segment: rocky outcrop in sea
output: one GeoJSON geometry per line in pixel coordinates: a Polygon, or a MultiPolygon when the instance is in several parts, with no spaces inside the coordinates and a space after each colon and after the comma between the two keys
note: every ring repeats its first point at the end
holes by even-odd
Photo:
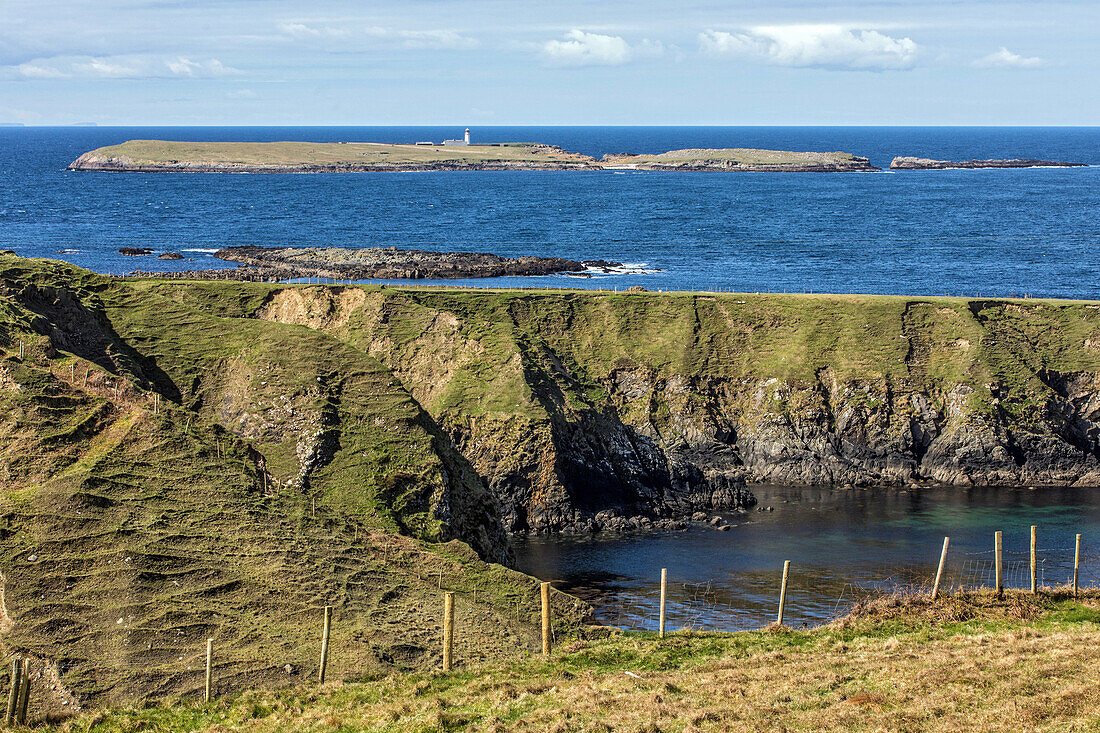
{"type": "Polygon", "coordinates": [[[920,170],[1010,168],[1048,167],[1082,167],[1087,164],[1033,159],[991,159],[960,161],[937,160],[915,157],[898,156],[894,158],[890,165],[890,170],[920,170]]]}

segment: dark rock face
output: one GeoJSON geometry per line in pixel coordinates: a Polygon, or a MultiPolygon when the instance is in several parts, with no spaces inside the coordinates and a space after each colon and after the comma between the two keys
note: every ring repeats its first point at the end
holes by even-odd
{"type": "Polygon", "coordinates": [[[506,442],[495,440],[478,428],[451,426],[458,449],[482,472],[501,507],[502,522],[507,532],[518,533],[622,531],[658,527],[681,528],[681,521],[700,511],[730,511],[755,505],[755,498],[745,485],[743,475],[723,465],[707,465],[708,456],[684,455],[620,421],[613,409],[601,411],[587,410],[575,416],[554,415],[549,422],[531,424],[506,442]],[[509,456],[520,456],[520,461],[509,461],[509,456]]]}
{"type": "Polygon", "coordinates": [[[146,248],[123,247],[118,250],[120,254],[128,256],[144,256],[152,254],[153,250],[146,248]]]}
{"type": "Polygon", "coordinates": [[[770,378],[750,385],[699,380],[690,387],[694,394],[709,394],[711,403],[693,406],[678,399],[676,382],[620,373],[611,399],[624,407],[633,389],[671,415],[665,426],[623,423],[615,409],[587,412],[576,419],[556,421],[501,440],[490,427],[452,431],[460,448],[485,477],[502,508],[503,523],[508,532],[569,532],[618,531],[651,527],[662,520],[686,520],[705,512],[738,510],[755,505],[751,483],[836,486],[902,485],[919,480],[961,486],[1058,485],[1100,486],[1100,377],[1092,374],[1048,375],[1063,391],[1047,405],[1047,419],[1025,427],[1000,410],[983,416],[964,408],[971,389],[959,385],[946,392],[895,394],[886,384],[832,383],[789,385],[770,378]],[[784,404],[802,401],[804,408],[794,411],[767,409],[777,393],[784,404]],[[528,457],[502,471],[508,454],[528,457]]]}
{"type": "Polygon", "coordinates": [[[971,169],[1000,168],[1055,167],[1082,167],[1086,164],[1032,159],[992,159],[961,161],[949,161],[900,156],[894,158],[890,165],[890,169],[895,170],[971,169]]]}

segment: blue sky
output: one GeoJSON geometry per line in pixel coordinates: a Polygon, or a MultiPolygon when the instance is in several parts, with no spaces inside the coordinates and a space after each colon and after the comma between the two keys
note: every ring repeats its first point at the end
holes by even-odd
{"type": "Polygon", "coordinates": [[[578,124],[1042,124],[1100,125],[1100,2],[1023,2],[899,0],[727,2],[444,0],[273,2],[266,0],[196,0],[192,2],[117,0],[0,0],[0,121],[33,124],[578,124]]]}

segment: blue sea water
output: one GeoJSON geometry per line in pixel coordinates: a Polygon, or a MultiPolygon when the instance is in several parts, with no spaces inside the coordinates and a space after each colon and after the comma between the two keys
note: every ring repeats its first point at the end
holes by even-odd
{"type": "MultiPolygon", "coordinates": [[[[681,289],[1055,296],[1100,299],[1100,128],[860,128],[632,127],[474,128],[476,140],[536,140],[593,155],[700,147],[751,147],[802,150],[839,150],[865,155],[884,169],[896,154],[948,159],[1031,157],[1089,163],[1089,168],[817,174],[754,174],[611,172],[378,173],[337,175],[115,174],[66,172],[65,166],[88,149],[136,138],[195,140],[363,140],[402,142],[455,136],[459,128],[0,128],[0,246],[28,256],[61,258],[103,273],[228,266],[210,255],[226,244],[387,246],[604,259],[640,265],[651,272],[579,279],[562,276],[464,281],[468,284],[681,289]],[[127,245],[183,252],[192,262],[123,257],[117,250],[127,245]]],[[[729,517],[735,528],[593,539],[535,538],[518,544],[519,567],[592,599],[603,622],[653,629],[658,568],[670,567],[670,623],[725,629],[762,626],[775,612],[774,590],[783,558],[794,562],[788,619],[794,623],[818,622],[844,610],[864,590],[927,581],[945,533],[953,537],[948,584],[989,584],[991,532],[1005,529],[1010,585],[1024,585],[1026,526],[1042,526],[1042,583],[1064,583],[1075,531],[1086,535],[1082,583],[1098,583],[1100,500],[1092,491],[939,491],[921,495],[758,488],[761,504],[774,504],[776,512],[729,517]]]]}
{"type": "Polygon", "coordinates": [[[841,150],[871,157],[872,164],[885,168],[896,154],[950,159],[1029,157],[1089,163],[1089,168],[813,174],[741,174],[641,172],[493,172],[325,174],[115,174],[66,172],[66,165],[86,150],[135,138],[215,140],[363,140],[402,142],[455,136],[460,128],[236,127],[70,128],[0,128],[0,245],[24,255],[61,258],[104,273],[225,266],[207,251],[238,244],[380,246],[604,259],[642,265],[651,272],[582,279],[563,277],[479,280],[474,285],[562,285],[611,288],[639,284],[652,289],[714,289],[921,294],[1025,294],[1079,298],[1100,298],[1100,128],[620,127],[473,128],[476,141],[542,141],[592,155],[619,152],[656,152],[685,147],[753,147],[804,150],[841,150]],[[125,245],[183,252],[193,263],[126,258],[116,251],[125,245]]]}

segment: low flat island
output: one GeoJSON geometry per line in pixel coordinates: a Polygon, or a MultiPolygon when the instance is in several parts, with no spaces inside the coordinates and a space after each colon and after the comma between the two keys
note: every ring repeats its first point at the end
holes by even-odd
{"type": "Polygon", "coordinates": [[[298,173],[400,171],[587,170],[625,169],[636,170],[816,172],[865,171],[878,170],[865,158],[842,152],[799,152],[732,148],[676,150],[654,155],[618,154],[596,158],[549,145],[534,143],[500,143],[457,145],[419,144],[389,144],[366,142],[315,143],[311,142],[195,142],[144,140],[134,140],[84,153],[69,166],[69,170],[120,172],[293,172],[298,173]]]}

